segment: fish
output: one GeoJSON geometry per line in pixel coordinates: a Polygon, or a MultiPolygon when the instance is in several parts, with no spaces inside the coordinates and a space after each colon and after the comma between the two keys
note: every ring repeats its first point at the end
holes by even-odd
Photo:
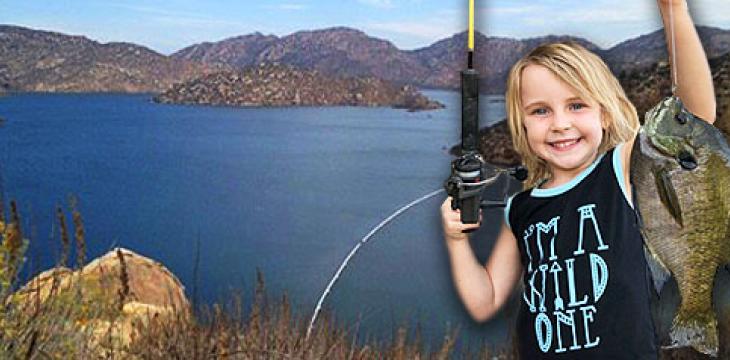
{"type": "Polygon", "coordinates": [[[713,287],[717,273],[724,270],[730,261],[730,142],[730,136],[687,110],[677,96],[669,96],[647,112],[632,149],[630,166],[631,182],[647,259],[657,297],[671,276],[676,280],[680,301],[672,320],[668,343],[662,344],[664,349],[691,348],[705,355],[716,357],[719,349],[718,320],[713,308],[713,287]]]}

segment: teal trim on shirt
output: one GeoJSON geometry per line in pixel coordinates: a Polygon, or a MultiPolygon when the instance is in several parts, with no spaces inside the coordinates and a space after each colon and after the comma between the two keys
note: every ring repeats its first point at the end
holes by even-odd
{"type": "Polygon", "coordinates": [[[506,205],[504,210],[504,214],[505,222],[508,228],[511,229],[511,227],[509,219],[509,213],[511,206],[512,200],[516,194],[514,194],[507,199],[506,205]]]}
{"type": "Polygon", "coordinates": [[[618,183],[624,196],[628,203],[633,209],[633,205],[629,198],[625,183],[622,160],[621,151],[622,148],[625,143],[619,143],[615,148],[612,161],[615,175],[618,183]]]}
{"type": "Polygon", "coordinates": [[[531,196],[536,197],[549,197],[558,195],[563,193],[571,189],[581,182],[585,177],[589,175],[602,159],[605,153],[600,154],[589,167],[585,169],[579,174],[568,182],[553,188],[543,189],[537,187],[533,188],[531,192],[531,196]]]}

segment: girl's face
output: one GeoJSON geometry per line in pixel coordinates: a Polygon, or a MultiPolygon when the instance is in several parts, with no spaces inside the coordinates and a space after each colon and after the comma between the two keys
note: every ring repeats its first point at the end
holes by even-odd
{"type": "Polygon", "coordinates": [[[606,124],[602,119],[600,105],[590,99],[581,98],[573,88],[558,78],[544,66],[532,64],[523,69],[521,86],[522,110],[524,114],[524,123],[530,148],[538,157],[546,161],[553,175],[553,179],[562,182],[572,178],[590,165],[596,157],[606,124]]]}

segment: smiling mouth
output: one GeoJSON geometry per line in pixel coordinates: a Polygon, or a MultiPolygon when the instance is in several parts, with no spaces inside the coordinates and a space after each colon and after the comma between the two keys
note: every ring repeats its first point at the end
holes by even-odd
{"type": "Polygon", "coordinates": [[[559,150],[567,150],[573,147],[577,144],[582,140],[582,138],[579,138],[575,139],[571,139],[552,142],[547,143],[553,148],[559,150]]]}

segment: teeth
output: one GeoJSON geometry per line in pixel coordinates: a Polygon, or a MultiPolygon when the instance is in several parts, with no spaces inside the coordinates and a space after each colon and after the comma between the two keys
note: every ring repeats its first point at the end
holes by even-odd
{"type": "Polygon", "coordinates": [[[558,142],[551,144],[557,148],[564,148],[569,146],[572,145],[578,141],[577,139],[573,139],[573,140],[558,142]]]}

